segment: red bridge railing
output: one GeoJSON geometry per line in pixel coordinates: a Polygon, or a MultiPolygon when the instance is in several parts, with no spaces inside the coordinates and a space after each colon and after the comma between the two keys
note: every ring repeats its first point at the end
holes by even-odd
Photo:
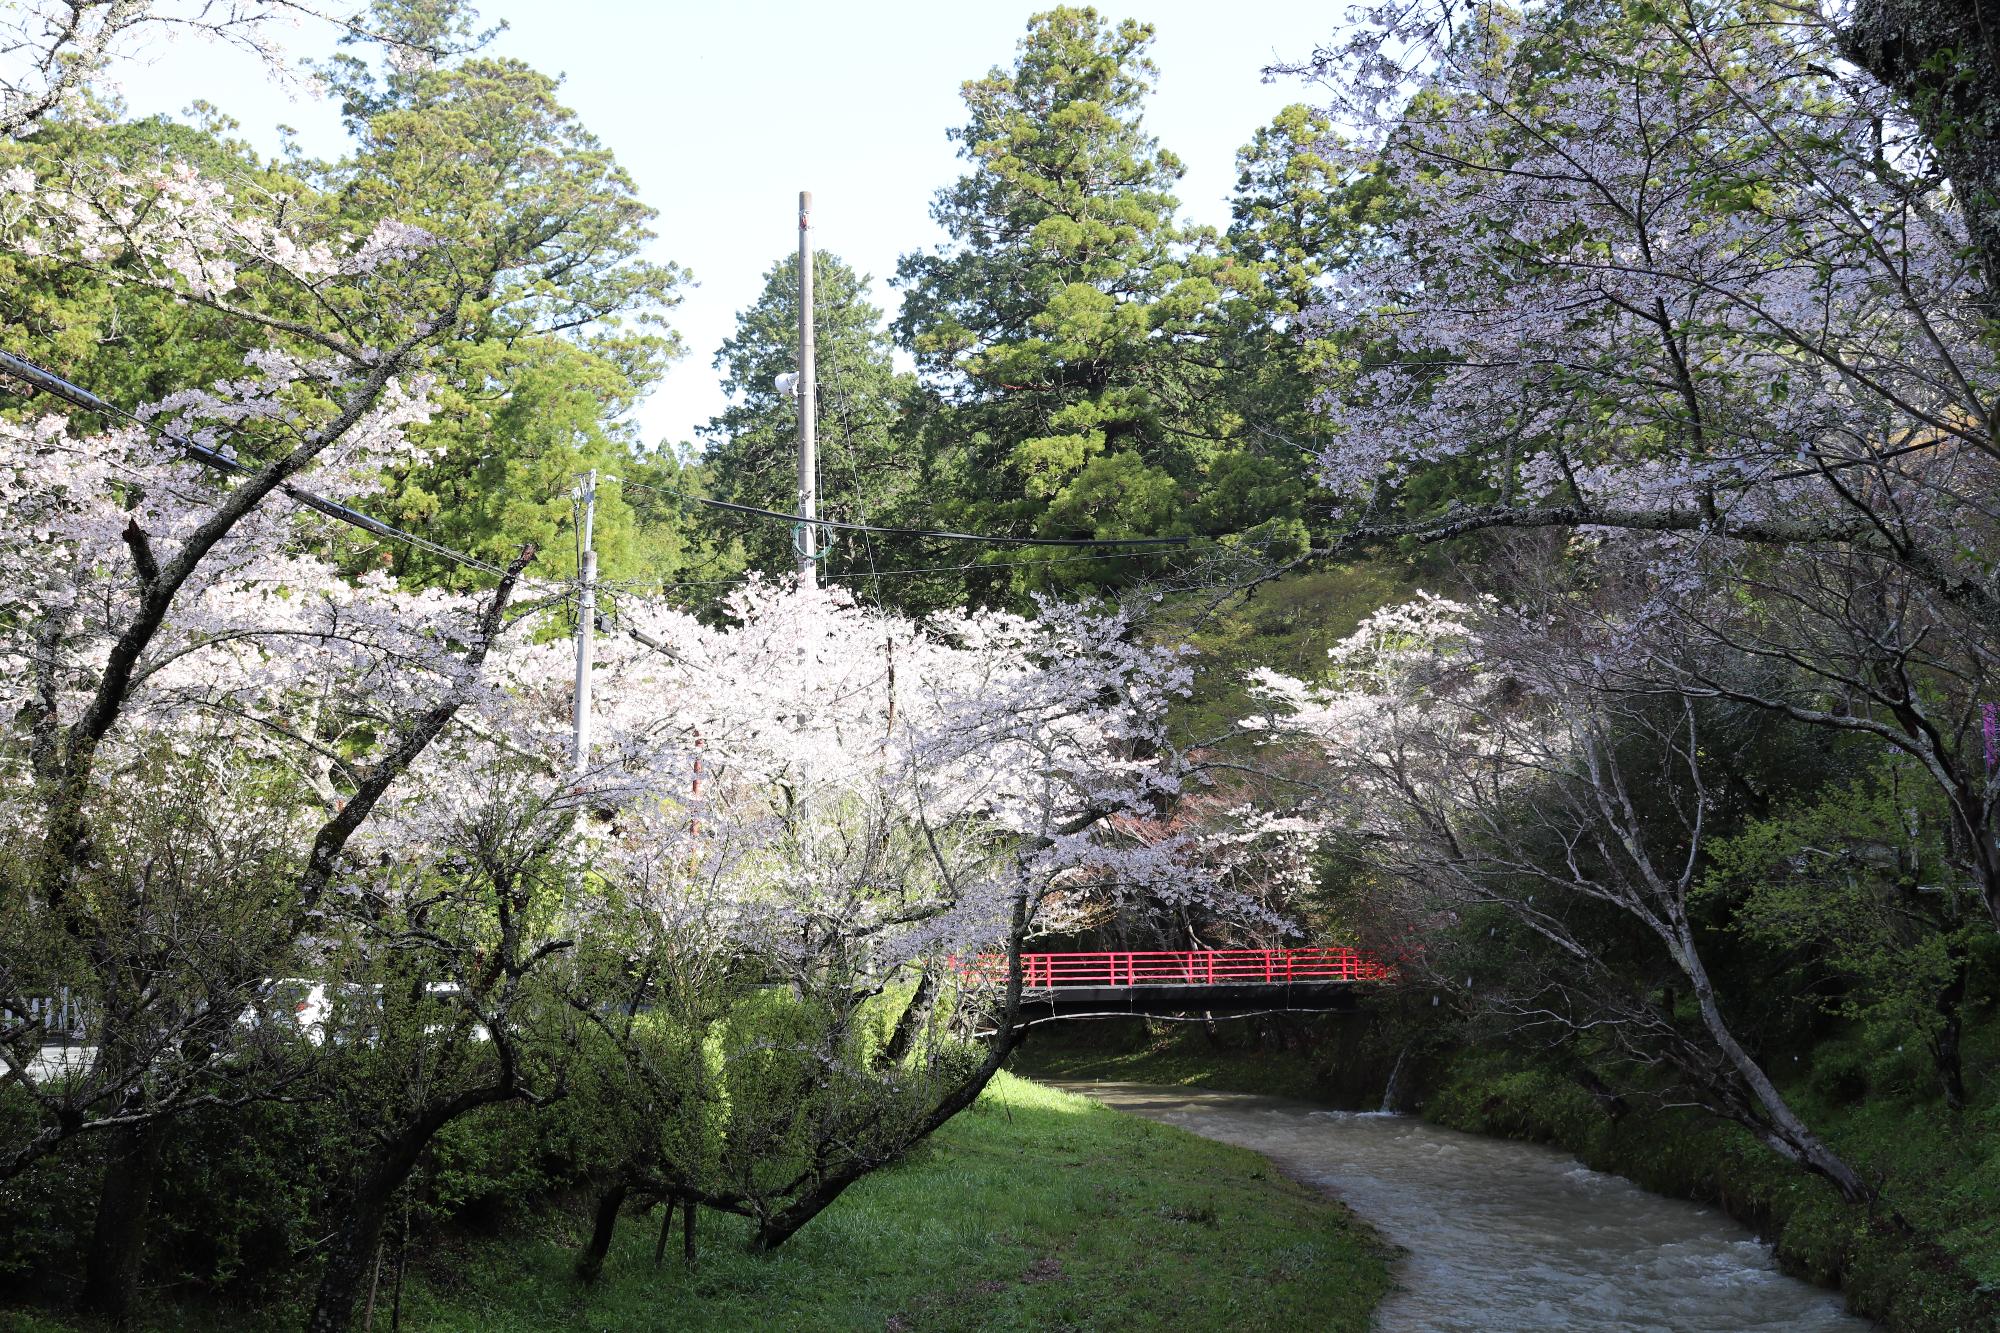
{"type": "MultiPolygon", "coordinates": [[[[1252,950],[1138,951],[1079,953],[1030,953],[1022,954],[1023,984],[1031,988],[1279,984],[1308,981],[1382,981],[1394,978],[1394,968],[1365,953],[1342,947],[1252,950]]],[[[991,953],[955,965],[968,980],[1000,984],[1007,978],[1006,956],[991,953]]]]}

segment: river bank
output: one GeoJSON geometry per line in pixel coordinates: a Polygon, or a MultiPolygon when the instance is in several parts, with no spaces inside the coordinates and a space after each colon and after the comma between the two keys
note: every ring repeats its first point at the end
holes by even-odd
{"type": "MultiPolygon", "coordinates": [[[[628,1217],[597,1284],[584,1288],[573,1276],[574,1257],[589,1224],[586,1208],[552,1208],[488,1236],[447,1233],[433,1252],[414,1258],[402,1304],[402,1328],[413,1333],[512,1333],[585,1327],[610,1333],[769,1328],[946,1333],[999,1330],[1258,1327],[1361,1333],[1389,1284],[1390,1250],[1346,1209],[1279,1175],[1258,1155],[1103,1107],[1091,1100],[1002,1075],[978,1104],[949,1123],[910,1161],[865,1179],[773,1256],[748,1255],[742,1219],[704,1212],[699,1261],[690,1269],[673,1256],[654,1268],[655,1219],[628,1217]]],[[[171,1306],[140,1328],[200,1331],[296,1329],[302,1321],[296,1302],[278,1300],[255,1306],[171,1306]]],[[[4,1333],[78,1333],[98,1326],[29,1310],[0,1310],[4,1333]]],[[[375,1327],[387,1328],[387,1283],[375,1327]]]]}
{"type": "MultiPolygon", "coordinates": [[[[1879,1071],[1866,1096],[1832,1074],[1851,1067],[1834,1048],[1821,1069],[1804,1069],[1790,1093],[1810,1119],[1882,1189],[1884,1202],[1873,1210],[1845,1205],[1831,1189],[1782,1163],[1740,1130],[1692,1112],[1613,1102],[1550,1068],[1507,1053],[1450,1050],[1411,1060],[1401,1075],[1403,1107],[1448,1128],[1557,1146],[1593,1169],[1620,1175],[1658,1194],[1716,1205],[1772,1243],[1784,1271],[1845,1292],[1851,1307],[1898,1333],[1973,1333],[2000,1327],[2000,1105],[1982,1077],[1973,1105],[1955,1113],[1879,1071]]],[[[1037,1078],[1129,1081],[1280,1095],[1351,1107],[1379,1105],[1394,1053],[1360,1054],[1353,1020],[1331,1020],[1324,1034],[1307,1028],[1288,1050],[1244,1049],[1184,1027],[1158,1036],[1106,1026],[1067,1040],[1042,1033],[1015,1059],[1015,1071],[1037,1078]],[[1352,1059],[1342,1068],[1328,1054],[1342,1042],[1352,1059]]],[[[1975,1032],[1967,1066],[1985,1068],[1991,1057],[1991,1029],[1975,1032]]]]}
{"type": "Polygon", "coordinates": [[[1493,1330],[1533,1330],[1537,1333],[1602,1333],[1603,1329],[1670,1330],[1674,1333],[1868,1333],[1872,1324],[1844,1312],[1840,1296],[1779,1272],[1768,1247],[1716,1209],[1651,1194],[1616,1176],[1591,1171],[1558,1149],[1449,1130],[1407,1115],[1327,1110],[1312,1104],[1264,1096],[1117,1083],[1065,1084],[1118,1108],[1265,1154],[1290,1176],[1341,1198],[1406,1253],[1396,1269],[1397,1288],[1377,1310],[1377,1333],[1489,1333],[1493,1330]]]}

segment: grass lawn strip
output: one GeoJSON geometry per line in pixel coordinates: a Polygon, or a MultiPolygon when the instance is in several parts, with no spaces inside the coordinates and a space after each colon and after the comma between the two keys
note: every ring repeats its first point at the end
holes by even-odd
{"type": "MultiPolygon", "coordinates": [[[[494,1238],[457,1237],[413,1263],[403,1302],[403,1329],[420,1333],[588,1329],[611,1333],[736,1329],[862,1330],[927,1333],[955,1330],[1296,1329],[1360,1333],[1387,1288],[1393,1252],[1346,1209],[1285,1178],[1262,1157],[1003,1074],[975,1106],[952,1121],[912,1160],[864,1180],[773,1256],[745,1253],[746,1221],[704,1212],[698,1263],[682,1265],[678,1227],[664,1265],[653,1267],[658,1216],[627,1216],[599,1282],[585,1289],[571,1275],[586,1216],[557,1211],[494,1238]]],[[[152,1329],[288,1329],[302,1322],[297,1308],[204,1309],[165,1307],[152,1329]]],[[[87,1325],[0,1311],[0,1330],[70,1333],[87,1325]]],[[[387,1328],[386,1277],[375,1326],[387,1328]]]]}
{"type": "Polygon", "coordinates": [[[426,1284],[406,1311],[405,1327],[423,1330],[522,1330],[574,1325],[609,1330],[764,1328],[955,1330],[1269,1327],[1361,1331],[1388,1285],[1389,1252],[1353,1215],[1287,1180],[1257,1155],[1107,1109],[1090,1100],[1003,1075],[975,1107],[949,1124],[914,1161],[864,1181],[772,1257],[744,1254],[747,1223],[705,1215],[701,1259],[691,1271],[672,1257],[657,1271],[650,1260],[655,1230],[646,1220],[628,1219],[598,1287],[585,1294],[569,1275],[576,1237],[560,1233],[473,1254],[478,1269],[448,1291],[426,1284]]]}

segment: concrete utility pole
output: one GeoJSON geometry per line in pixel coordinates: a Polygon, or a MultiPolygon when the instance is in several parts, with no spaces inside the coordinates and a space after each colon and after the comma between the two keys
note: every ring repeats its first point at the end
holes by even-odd
{"type": "Polygon", "coordinates": [[[593,469],[580,478],[577,495],[581,505],[580,530],[581,542],[575,652],[573,767],[578,774],[587,771],[589,764],[591,709],[591,680],[594,622],[594,590],[597,560],[593,547],[593,531],[597,472],[593,469]]]}
{"type": "MultiPolygon", "coordinates": [[[[798,513],[806,520],[816,519],[816,397],[813,245],[810,236],[811,193],[799,192],[799,377],[796,387],[799,416],[798,473],[798,513]]],[[[794,537],[801,583],[810,586],[816,581],[817,530],[809,520],[799,524],[794,537]]]]}

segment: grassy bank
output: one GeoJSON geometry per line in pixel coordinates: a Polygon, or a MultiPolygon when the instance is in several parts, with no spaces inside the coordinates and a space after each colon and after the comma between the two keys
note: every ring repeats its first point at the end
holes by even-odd
{"type": "Polygon", "coordinates": [[[1039,1042],[1017,1053],[1010,1067],[1023,1077],[1128,1082],[1171,1087],[1194,1087],[1320,1102],[1332,1101],[1325,1073],[1313,1061],[1298,1053],[1204,1048],[1187,1041],[1169,1039],[1157,1045],[1136,1049],[1106,1049],[1083,1043],[1039,1042]]]}
{"type": "Polygon", "coordinates": [[[1465,1130],[1550,1142],[1575,1153],[1592,1168],[1619,1173],[1656,1192],[1719,1204],[1773,1242],[1787,1271],[1845,1291],[1852,1307],[1903,1333],[1962,1333],[2000,1328],[2000,1104],[1990,1095],[1956,1114],[1935,1100],[1885,1094],[1848,1103],[1827,1096],[1809,1079],[1786,1091],[1795,1105],[1866,1178],[1879,1184],[1882,1200],[1873,1210],[1844,1204],[1831,1187],[1790,1167],[1734,1126],[1688,1112],[1635,1107],[1614,1119],[1581,1087],[1548,1071],[1491,1053],[1460,1053],[1443,1065],[1422,1109],[1427,1118],[1465,1130]]]}
{"type": "Polygon", "coordinates": [[[1354,1109],[1374,1109],[1389,1071],[1379,1051],[1364,1049],[1367,1037],[1346,1017],[1302,1021],[1291,1049],[1273,1050],[1244,1043],[1244,1026],[1224,1023],[1222,1040],[1212,1040],[1196,1025],[1180,1024],[1151,1028],[1142,1020],[1109,1020],[1041,1028],[1016,1051],[1009,1068],[1029,1078],[1125,1081],[1177,1087],[1198,1087],[1312,1101],[1354,1109]]]}
{"type": "MultiPolygon", "coordinates": [[[[1416,1098],[1426,1119],[1473,1132],[1552,1143],[1597,1169],[1622,1174],[1654,1192],[1717,1204],[1773,1242],[1787,1271],[1845,1291],[1852,1306],[1902,1333],[1969,1333],[2000,1328],[2000,1078],[2000,1022],[1971,1026],[1965,1056],[1972,1104],[1953,1112],[1933,1092],[1919,1053],[1851,1038],[1822,1044],[1785,1088],[1788,1098],[1866,1178],[1879,1183],[1883,1200],[1874,1210],[1843,1204],[1833,1189],[1789,1166],[1735,1127],[1686,1110],[1649,1109],[1636,1099],[1616,1116],[1573,1079],[1510,1053],[1459,1050],[1433,1060],[1417,1076],[1416,1098]]],[[[1121,1041],[1057,1040],[1024,1049],[1014,1068],[1027,1076],[1110,1079],[1323,1099],[1339,1082],[1320,1050],[1276,1052],[1218,1048],[1177,1030],[1138,1050],[1121,1041]]]]}
{"type": "MultiPolygon", "coordinates": [[[[1388,1255],[1352,1215],[1282,1178],[1258,1156],[1003,1075],[978,1105],[949,1124],[916,1159],[863,1181],[775,1255],[755,1258],[742,1250],[747,1228],[737,1219],[703,1214],[699,1263],[688,1269],[673,1255],[657,1270],[651,1263],[656,1221],[627,1218],[599,1283],[584,1290],[570,1274],[585,1222],[580,1213],[553,1212],[492,1238],[458,1238],[413,1264],[402,1316],[405,1330],[506,1332],[581,1328],[610,1331],[799,1328],[870,1331],[1255,1327],[1362,1330],[1388,1282],[1388,1255]]],[[[298,1308],[171,1310],[148,1328],[290,1329],[301,1321],[298,1308]]],[[[0,1328],[15,1333],[65,1333],[88,1326],[22,1312],[0,1313],[0,1328]]]]}

